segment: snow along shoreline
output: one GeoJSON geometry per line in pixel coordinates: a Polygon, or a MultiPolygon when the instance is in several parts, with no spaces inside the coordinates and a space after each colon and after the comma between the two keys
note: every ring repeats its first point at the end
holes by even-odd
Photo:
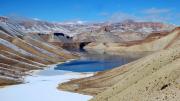
{"type": "Polygon", "coordinates": [[[53,65],[48,69],[33,72],[32,76],[29,76],[25,77],[25,83],[23,84],[8,86],[0,89],[0,97],[2,101],[86,101],[92,98],[92,96],[84,95],[70,92],[62,91],[57,89],[58,84],[61,83],[74,79],[91,76],[94,74],[92,73],[85,74],[83,73],[77,73],[64,71],[58,70],[54,70],[55,65],[53,65]]]}

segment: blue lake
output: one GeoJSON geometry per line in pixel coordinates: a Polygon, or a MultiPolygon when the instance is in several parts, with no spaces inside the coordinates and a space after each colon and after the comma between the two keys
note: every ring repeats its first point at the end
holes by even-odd
{"type": "Polygon", "coordinates": [[[116,55],[100,54],[84,54],[80,59],[74,60],[57,65],[58,66],[54,69],[56,70],[60,70],[76,72],[95,72],[107,70],[117,67],[130,62],[139,58],[139,57],[123,56],[116,55]]]}

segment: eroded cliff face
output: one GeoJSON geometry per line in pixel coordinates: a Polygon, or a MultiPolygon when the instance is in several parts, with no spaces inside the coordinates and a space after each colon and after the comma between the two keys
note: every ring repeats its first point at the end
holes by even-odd
{"type": "Polygon", "coordinates": [[[27,72],[31,70],[42,69],[48,66],[48,65],[55,64],[61,62],[63,62],[69,59],[77,58],[78,56],[69,52],[65,50],[60,47],[55,46],[48,42],[44,41],[43,42],[43,37],[40,36],[36,38],[32,37],[32,35],[26,34],[12,27],[2,25],[1,27],[0,25],[0,86],[3,85],[13,84],[23,82],[23,76],[27,75],[27,72]]]}

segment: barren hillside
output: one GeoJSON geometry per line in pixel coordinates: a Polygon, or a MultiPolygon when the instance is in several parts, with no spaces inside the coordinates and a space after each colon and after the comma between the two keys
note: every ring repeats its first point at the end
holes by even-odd
{"type": "Polygon", "coordinates": [[[178,101],[180,92],[180,87],[179,89],[180,81],[179,83],[180,75],[180,63],[179,58],[180,60],[180,55],[179,36],[180,32],[179,28],[177,28],[171,32],[167,35],[163,37],[144,43],[139,43],[128,47],[145,47],[145,46],[149,47],[153,45],[157,45],[155,49],[149,50],[152,51],[157,51],[152,54],[132,62],[108,71],[100,72],[91,77],[80,79],[70,81],[59,85],[59,89],[76,92],[80,93],[93,95],[95,97],[90,101],[153,101],[155,100],[160,101],[164,100],[169,101],[178,101]]]}

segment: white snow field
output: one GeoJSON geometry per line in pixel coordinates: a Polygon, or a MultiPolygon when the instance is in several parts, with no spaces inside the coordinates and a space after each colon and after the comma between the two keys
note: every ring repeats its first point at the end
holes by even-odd
{"type": "Polygon", "coordinates": [[[93,75],[91,74],[87,74],[77,73],[62,71],[54,71],[51,67],[51,69],[38,72],[34,74],[32,75],[34,76],[27,76],[25,79],[25,83],[23,84],[8,86],[0,89],[0,97],[1,101],[86,101],[92,98],[92,96],[82,95],[80,94],[63,91],[58,90],[57,88],[58,84],[69,80],[71,79],[85,77],[93,75]],[[49,73],[49,71],[51,72],[55,72],[53,73],[49,73]]]}

